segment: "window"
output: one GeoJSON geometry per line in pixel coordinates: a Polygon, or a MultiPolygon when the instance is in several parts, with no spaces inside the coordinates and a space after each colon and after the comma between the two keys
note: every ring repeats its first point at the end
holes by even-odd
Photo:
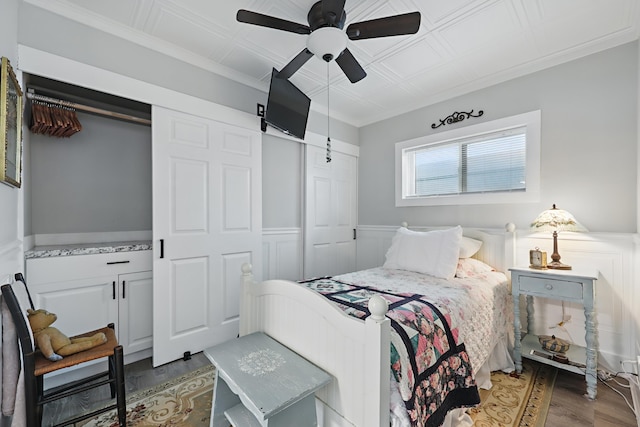
{"type": "Polygon", "coordinates": [[[507,203],[539,200],[539,159],[540,111],[479,124],[396,144],[396,206],[463,204],[507,203]]]}

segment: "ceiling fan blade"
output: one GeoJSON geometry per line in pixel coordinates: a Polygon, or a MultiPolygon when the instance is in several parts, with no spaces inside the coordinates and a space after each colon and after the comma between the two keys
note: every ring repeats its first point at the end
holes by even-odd
{"type": "Polygon", "coordinates": [[[301,24],[270,16],[242,9],[238,10],[236,18],[238,22],[246,23],[300,34],[310,34],[311,30],[307,25],[301,24]]]}
{"type": "Polygon", "coordinates": [[[421,17],[419,11],[410,13],[354,23],[348,26],[347,30],[347,34],[350,40],[357,40],[400,35],[413,34],[417,32],[419,28],[421,17]]]}
{"type": "Polygon", "coordinates": [[[336,24],[341,18],[344,13],[345,0],[322,0],[322,14],[323,16],[331,26],[335,26],[336,24]]]}
{"type": "Polygon", "coordinates": [[[314,55],[309,50],[305,48],[295,57],[278,73],[278,77],[286,79],[290,77],[308,61],[314,55]]]}
{"type": "Polygon", "coordinates": [[[340,67],[351,82],[355,83],[359,81],[364,78],[367,74],[350,51],[346,48],[335,60],[340,67]]]}

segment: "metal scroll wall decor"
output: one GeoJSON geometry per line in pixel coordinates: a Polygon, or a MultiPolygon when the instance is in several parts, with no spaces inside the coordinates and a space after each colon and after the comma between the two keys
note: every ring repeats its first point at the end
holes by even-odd
{"type": "Polygon", "coordinates": [[[448,124],[451,124],[459,122],[471,117],[476,117],[474,118],[480,117],[484,114],[483,110],[479,110],[477,114],[474,115],[474,109],[469,112],[455,112],[443,119],[439,119],[439,124],[434,123],[431,125],[432,129],[436,129],[441,126],[448,124]]]}

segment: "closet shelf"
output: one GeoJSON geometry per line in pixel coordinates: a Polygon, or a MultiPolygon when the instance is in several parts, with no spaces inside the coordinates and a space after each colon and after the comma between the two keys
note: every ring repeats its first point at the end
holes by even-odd
{"type": "Polygon", "coordinates": [[[29,90],[26,95],[28,99],[32,100],[61,105],[66,107],[73,108],[77,110],[127,121],[129,122],[151,126],[151,120],[113,111],[68,101],[37,94],[29,90]]]}

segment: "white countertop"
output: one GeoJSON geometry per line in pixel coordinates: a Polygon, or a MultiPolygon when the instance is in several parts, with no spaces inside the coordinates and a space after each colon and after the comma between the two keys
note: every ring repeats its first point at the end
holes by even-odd
{"type": "Polygon", "coordinates": [[[25,259],[66,256],[82,255],[108,253],[138,251],[147,250],[152,250],[152,245],[151,241],[127,241],[125,242],[86,243],[78,244],[55,245],[45,246],[37,246],[30,250],[25,252],[25,259]]]}

